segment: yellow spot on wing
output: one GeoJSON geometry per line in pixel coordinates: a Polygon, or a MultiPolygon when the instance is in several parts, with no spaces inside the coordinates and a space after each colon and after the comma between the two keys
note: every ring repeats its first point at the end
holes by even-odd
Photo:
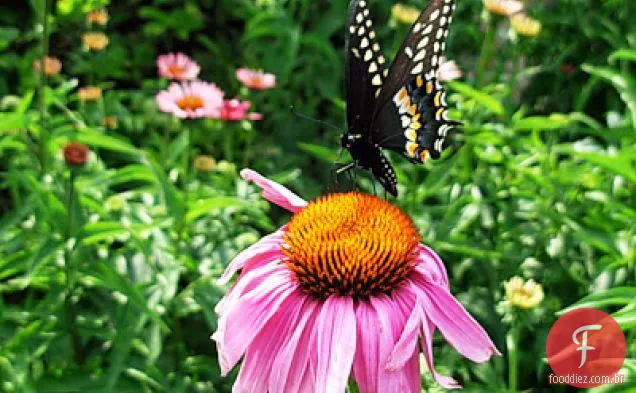
{"type": "Polygon", "coordinates": [[[411,105],[408,109],[408,113],[412,116],[414,116],[417,110],[417,109],[416,105],[411,105]]]}
{"type": "Polygon", "coordinates": [[[440,105],[440,101],[442,93],[443,92],[439,91],[435,94],[434,101],[434,105],[437,107],[441,106],[440,105]]]}
{"type": "Polygon", "coordinates": [[[416,80],[416,84],[418,88],[422,86],[423,84],[423,79],[421,75],[417,75],[416,80]]]}
{"type": "Polygon", "coordinates": [[[427,82],[426,86],[426,90],[427,94],[431,94],[433,90],[433,83],[431,82],[427,82]]]}
{"type": "Polygon", "coordinates": [[[422,162],[426,162],[425,161],[428,157],[428,150],[424,149],[420,152],[420,153],[419,157],[422,162]]]}
{"type": "Polygon", "coordinates": [[[405,130],[405,135],[408,140],[412,141],[416,141],[417,137],[417,133],[413,128],[412,130],[411,128],[406,131],[405,130]]]}
{"type": "Polygon", "coordinates": [[[407,152],[409,157],[413,158],[415,155],[416,151],[419,146],[417,143],[409,142],[407,142],[406,147],[407,152]]]}
{"type": "Polygon", "coordinates": [[[443,107],[442,107],[438,109],[435,115],[436,120],[440,120],[441,118],[442,113],[443,115],[444,109],[443,107]]]}

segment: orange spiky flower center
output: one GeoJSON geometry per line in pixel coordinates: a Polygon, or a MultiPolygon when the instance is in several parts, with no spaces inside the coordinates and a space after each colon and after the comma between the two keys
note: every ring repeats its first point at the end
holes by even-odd
{"type": "Polygon", "coordinates": [[[197,96],[184,96],[177,101],[177,105],[180,109],[185,110],[195,110],[204,107],[204,103],[203,99],[197,96]]]}
{"type": "Polygon", "coordinates": [[[293,273],[300,287],[307,292],[319,298],[325,298],[333,294],[364,299],[380,293],[388,294],[404,282],[415,264],[416,252],[420,238],[416,228],[408,216],[398,208],[375,196],[354,192],[333,194],[314,200],[291,218],[285,234],[282,250],[285,256],[285,263],[293,273]]]}

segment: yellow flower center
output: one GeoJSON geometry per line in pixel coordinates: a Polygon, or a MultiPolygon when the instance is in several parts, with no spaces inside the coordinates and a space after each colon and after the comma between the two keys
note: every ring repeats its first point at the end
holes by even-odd
{"type": "Polygon", "coordinates": [[[294,275],[300,287],[307,292],[319,298],[325,298],[333,294],[362,298],[381,293],[389,293],[403,283],[414,266],[417,248],[420,238],[416,228],[408,216],[398,208],[375,196],[354,192],[328,195],[311,202],[290,220],[284,239],[282,250],[286,257],[285,262],[294,275]]]}
{"type": "Polygon", "coordinates": [[[197,96],[185,96],[181,98],[177,101],[178,107],[183,110],[195,110],[204,107],[204,103],[203,99],[197,96]]]}

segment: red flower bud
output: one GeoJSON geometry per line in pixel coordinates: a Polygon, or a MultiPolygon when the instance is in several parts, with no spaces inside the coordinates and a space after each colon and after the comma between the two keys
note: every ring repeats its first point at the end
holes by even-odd
{"type": "Polygon", "coordinates": [[[76,142],[71,142],[64,146],[64,158],[67,164],[71,165],[80,166],[85,164],[87,160],[90,151],[88,147],[82,143],[76,142]]]}

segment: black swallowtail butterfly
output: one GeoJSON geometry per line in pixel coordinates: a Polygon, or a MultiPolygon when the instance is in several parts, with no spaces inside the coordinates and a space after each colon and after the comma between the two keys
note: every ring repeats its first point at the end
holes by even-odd
{"type": "Polygon", "coordinates": [[[357,168],[370,169],[373,175],[389,193],[397,197],[397,182],[394,170],[382,152],[383,147],[398,152],[414,163],[420,163],[429,158],[439,159],[448,130],[461,123],[447,119],[446,112],[445,92],[435,76],[445,49],[445,42],[455,6],[454,0],[432,0],[427,8],[419,15],[389,68],[377,42],[366,0],[352,0],[349,5],[345,47],[346,53],[345,77],[348,127],[341,139],[342,146],[348,149],[357,168]]]}

